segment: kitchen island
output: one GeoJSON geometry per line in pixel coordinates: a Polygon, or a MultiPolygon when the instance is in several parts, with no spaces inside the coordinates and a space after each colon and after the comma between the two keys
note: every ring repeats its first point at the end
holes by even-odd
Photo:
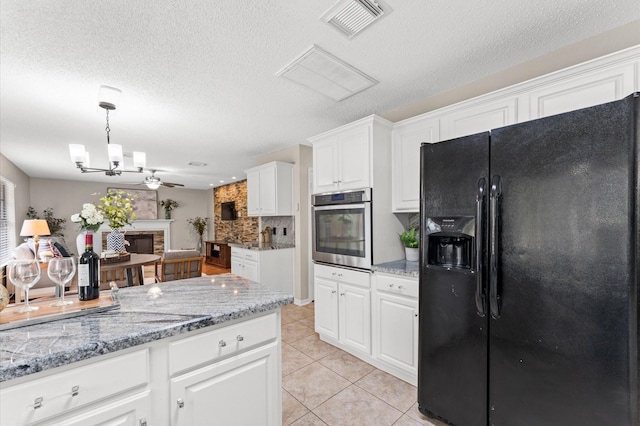
{"type": "Polygon", "coordinates": [[[215,418],[223,424],[281,424],[280,307],[293,302],[292,296],[231,274],[223,274],[118,290],[119,309],[7,330],[0,331],[0,422],[3,426],[41,422],[85,425],[113,421],[120,424],[209,424],[215,418]]]}

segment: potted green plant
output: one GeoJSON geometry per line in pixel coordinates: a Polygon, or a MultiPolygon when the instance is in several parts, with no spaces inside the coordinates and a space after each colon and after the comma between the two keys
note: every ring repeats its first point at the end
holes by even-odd
{"type": "Polygon", "coordinates": [[[405,247],[405,256],[407,261],[418,261],[419,257],[419,233],[415,227],[404,231],[398,236],[405,247]]]}
{"type": "Polygon", "coordinates": [[[202,249],[203,235],[207,227],[208,223],[208,218],[196,217],[194,218],[188,218],[187,221],[192,226],[195,231],[199,236],[198,249],[201,253],[202,249]]]}

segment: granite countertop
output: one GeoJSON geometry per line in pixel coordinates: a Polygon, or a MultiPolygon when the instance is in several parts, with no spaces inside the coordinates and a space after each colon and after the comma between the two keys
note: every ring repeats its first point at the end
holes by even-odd
{"type": "Polygon", "coordinates": [[[398,260],[379,264],[371,266],[374,272],[381,272],[398,275],[401,275],[418,278],[419,276],[419,262],[415,262],[403,260],[398,260]]]}
{"type": "Polygon", "coordinates": [[[251,243],[226,243],[231,247],[233,247],[254,250],[275,250],[280,249],[295,248],[295,244],[274,244],[276,243],[269,244],[259,243],[253,242],[251,243]]]}
{"type": "Polygon", "coordinates": [[[0,331],[0,382],[135,346],[209,326],[275,309],[294,302],[292,296],[231,274],[215,275],[157,284],[123,288],[118,291],[119,309],[12,329],[0,331]]]}

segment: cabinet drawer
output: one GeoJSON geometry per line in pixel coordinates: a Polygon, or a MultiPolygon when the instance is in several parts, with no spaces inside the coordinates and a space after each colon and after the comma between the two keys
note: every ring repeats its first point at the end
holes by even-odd
{"type": "Polygon", "coordinates": [[[169,361],[170,375],[204,364],[212,362],[220,358],[228,356],[276,338],[278,325],[276,312],[265,316],[179,340],[170,344],[169,351],[169,361]]]}
{"type": "Polygon", "coordinates": [[[247,260],[258,261],[259,259],[259,253],[257,250],[253,250],[237,248],[232,248],[232,256],[233,256],[239,259],[243,259],[247,260]]]}
{"type": "Polygon", "coordinates": [[[314,267],[314,271],[315,275],[334,281],[347,283],[367,288],[370,288],[370,273],[367,272],[328,266],[327,265],[315,264],[314,267]]]}
{"type": "Polygon", "coordinates": [[[67,370],[45,377],[0,390],[0,399],[2,403],[2,409],[0,415],[0,422],[3,426],[31,424],[82,406],[95,402],[101,401],[106,398],[148,383],[148,349],[138,351],[67,370]]]}
{"type": "Polygon", "coordinates": [[[376,289],[379,291],[383,291],[417,298],[419,285],[417,279],[413,279],[397,276],[393,276],[376,274],[376,289]]]}

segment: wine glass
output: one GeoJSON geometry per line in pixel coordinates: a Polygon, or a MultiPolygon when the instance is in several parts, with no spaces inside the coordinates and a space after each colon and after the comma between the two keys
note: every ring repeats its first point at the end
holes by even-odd
{"type": "Polygon", "coordinates": [[[25,291],[25,306],[17,311],[22,313],[34,311],[40,309],[37,307],[29,306],[29,289],[35,285],[40,279],[41,272],[39,263],[37,259],[12,260],[9,265],[9,278],[12,283],[25,291]]]}
{"type": "Polygon", "coordinates": [[[61,289],[61,300],[49,306],[65,306],[73,303],[73,301],[67,300],[64,299],[65,293],[65,286],[73,277],[76,271],[75,259],[71,257],[65,257],[61,258],[54,258],[49,261],[48,266],[47,273],[50,279],[56,283],[61,289]]]}

